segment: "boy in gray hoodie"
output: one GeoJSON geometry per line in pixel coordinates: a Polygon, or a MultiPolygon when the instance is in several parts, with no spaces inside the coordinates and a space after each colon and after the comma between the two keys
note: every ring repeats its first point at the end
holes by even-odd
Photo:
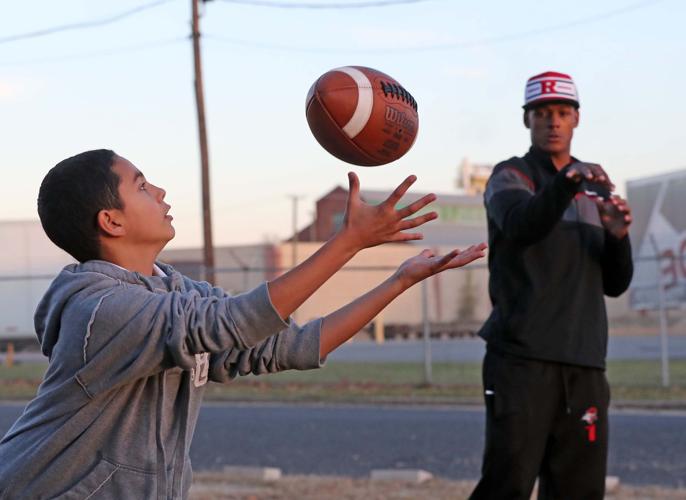
{"type": "Polygon", "coordinates": [[[42,225],[50,239],[80,262],[64,268],[46,292],[35,313],[35,330],[50,365],[34,399],[0,442],[0,499],[87,498],[118,499],[187,498],[192,477],[189,450],[207,380],[227,382],[238,375],[271,373],[284,370],[319,368],[328,354],[357,332],[394,298],[414,284],[445,269],[459,267],[483,256],[484,244],[436,257],[428,249],[403,263],[393,275],[377,287],[333,313],[300,326],[289,319],[291,313],[360,250],[387,242],[421,239],[421,234],[406,232],[436,217],[434,212],[414,216],[436,197],[430,194],[402,209],[394,208],[415,179],[411,175],[378,207],[361,202],[357,177],[350,172],[347,208],[342,228],[311,257],[287,273],[244,294],[233,296],[207,283],[191,280],[155,259],[174,234],[164,190],[148,182],[133,164],[109,150],[95,150],[76,155],[57,164],[46,176],[39,191],[38,210],[42,225]]]}

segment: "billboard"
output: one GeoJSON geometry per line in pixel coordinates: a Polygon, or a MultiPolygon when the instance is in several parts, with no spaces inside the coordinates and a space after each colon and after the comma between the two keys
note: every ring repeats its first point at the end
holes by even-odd
{"type": "Polygon", "coordinates": [[[634,255],[635,269],[629,297],[631,309],[659,309],[661,299],[665,308],[686,307],[686,170],[627,182],[627,199],[632,209],[633,221],[630,231],[634,255]],[[663,289],[661,298],[659,284],[663,289]]]}

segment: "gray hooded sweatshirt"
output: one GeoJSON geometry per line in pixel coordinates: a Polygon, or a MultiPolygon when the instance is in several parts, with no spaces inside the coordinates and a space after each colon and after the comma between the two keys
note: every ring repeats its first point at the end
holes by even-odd
{"type": "Polygon", "coordinates": [[[272,306],[266,283],[244,294],[231,297],[221,289],[188,279],[164,264],[156,264],[165,276],[146,277],[101,260],[66,266],[50,286],[35,313],[36,333],[50,364],[36,396],[0,442],[0,499],[143,499],[186,498],[192,478],[189,450],[207,380],[228,382],[236,376],[319,367],[320,318],[300,327],[293,322],[285,323],[272,306]]]}

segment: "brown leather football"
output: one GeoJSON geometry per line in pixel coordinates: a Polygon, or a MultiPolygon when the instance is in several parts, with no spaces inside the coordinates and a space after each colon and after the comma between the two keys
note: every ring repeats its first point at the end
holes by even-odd
{"type": "Polygon", "coordinates": [[[403,156],[414,143],[418,129],[417,102],[396,80],[381,72],[370,68],[358,66],[346,66],[326,72],[310,88],[306,102],[306,115],[309,126],[315,138],[329,153],[346,162],[361,166],[379,166],[393,161],[403,156]]]}

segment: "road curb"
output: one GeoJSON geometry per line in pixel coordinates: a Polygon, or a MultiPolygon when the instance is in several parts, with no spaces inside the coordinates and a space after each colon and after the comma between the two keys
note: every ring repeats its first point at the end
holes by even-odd
{"type": "MultiPolygon", "coordinates": [[[[605,483],[605,494],[614,494],[618,492],[620,484],[620,479],[616,476],[606,476],[605,483]]],[[[538,480],[536,480],[530,499],[531,500],[536,500],[538,497],[538,480]]]]}
{"type": "Polygon", "coordinates": [[[221,470],[228,475],[233,476],[238,476],[244,478],[269,482],[274,481],[278,481],[282,476],[282,472],[280,468],[268,467],[233,466],[226,466],[221,470]]]}
{"type": "Polygon", "coordinates": [[[418,469],[373,469],[370,473],[370,479],[376,481],[397,481],[420,484],[433,478],[432,474],[424,470],[418,469]]]}

